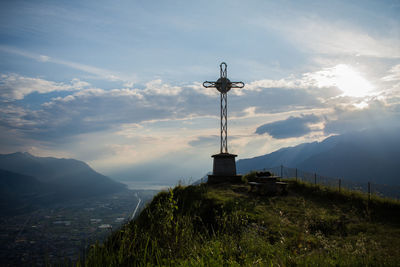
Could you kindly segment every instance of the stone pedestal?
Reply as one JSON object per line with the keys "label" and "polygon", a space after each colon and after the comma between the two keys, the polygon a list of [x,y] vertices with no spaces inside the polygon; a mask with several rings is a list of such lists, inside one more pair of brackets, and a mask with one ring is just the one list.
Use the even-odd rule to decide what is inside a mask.
{"label": "stone pedestal", "polygon": [[237,183],[241,182],[241,175],[236,175],[236,167],[235,158],[237,155],[226,153],[220,153],[212,156],[213,158],[213,174],[208,176],[208,183],[219,183],[226,182]]}

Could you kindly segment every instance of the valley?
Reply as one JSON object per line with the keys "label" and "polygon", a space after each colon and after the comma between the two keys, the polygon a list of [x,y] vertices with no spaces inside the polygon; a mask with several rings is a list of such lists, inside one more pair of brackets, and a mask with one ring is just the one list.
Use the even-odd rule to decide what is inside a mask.
{"label": "valley", "polygon": [[157,191],[149,190],[126,190],[100,197],[96,197],[74,200],[47,206],[43,206],[31,212],[13,216],[2,216],[0,220],[0,266],[10,266],[31,265],[44,266],[48,263],[64,263],[77,260],[78,256],[90,245],[103,240],[113,230],[117,229],[131,218],[136,208],[138,213]]}

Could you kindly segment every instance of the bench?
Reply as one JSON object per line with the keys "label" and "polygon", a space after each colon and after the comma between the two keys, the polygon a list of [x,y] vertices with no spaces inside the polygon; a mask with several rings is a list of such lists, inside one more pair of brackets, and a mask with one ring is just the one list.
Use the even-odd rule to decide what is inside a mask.
{"label": "bench", "polygon": [[255,192],[259,194],[277,194],[275,193],[281,194],[285,194],[287,193],[287,189],[288,183],[284,182],[279,182],[271,181],[267,182],[247,182],[250,186],[250,191]]}
{"label": "bench", "polygon": [[251,186],[251,190],[255,189],[256,188],[261,185],[263,184],[256,182],[249,182],[247,183]]}

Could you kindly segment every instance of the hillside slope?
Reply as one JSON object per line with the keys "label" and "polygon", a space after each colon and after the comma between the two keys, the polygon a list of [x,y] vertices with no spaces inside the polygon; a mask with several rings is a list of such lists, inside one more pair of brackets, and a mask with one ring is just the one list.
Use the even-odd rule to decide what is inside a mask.
{"label": "hillside slope", "polygon": [[242,159],[237,162],[237,168],[239,173],[246,173],[252,170],[256,170],[275,167],[282,165],[303,170],[314,173],[315,172],[324,176],[339,177],[349,181],[358,182],[370,182],[381,184],[400,185],[400,166],[399,162],[400,154],[400,140],[398,136],[400,129],[395,127],[390,129],[372,129],[345,134],[336,136],[332,136],[320,142],[307,143],[292,147],[283,148],[269,154],[248,159]]}
{"label": "hillside slope", "polygon": [[37,202],[39,196],[44,194],[46,190],[43,184],[33,177],[19,174],[0,169],[0,211],[3,216],[6,215],[15,214],[29,211],[33,209],[33,205]]}
{"label": "hillside slope", "polygon": [[261,196],[251,193],[248,184],[237,185],[225,184],[211,186],[206,184],[186,187],[178,186],[168,192],[160,192],[141,213],[139,217],[112,234],[105,243],[92,246],[87,255],[85,266],[141,266],[148,265],[201,266],[271,266],[289,266],[298,264],[312,266],[394,266],[400,262],[400,205],[398,201],[389,201],[373,197],[369,203],[365,195],[347,192],[343,193],[300,183],[290,182],[287,196]]}
{"label": "hillside slope", "polygon": [[84,197],[115,192],[125,189],[124,185],[96,172],[85,163],[74,159],[61,159],[49,157],[37,157],[25,152],[25,153],[18,152],[11,154],[0,154],[0,169],[26,176],[33,176],[41,183],[58,189],[57,194],[61,195],[65,195],[65,198],[78,197]]}

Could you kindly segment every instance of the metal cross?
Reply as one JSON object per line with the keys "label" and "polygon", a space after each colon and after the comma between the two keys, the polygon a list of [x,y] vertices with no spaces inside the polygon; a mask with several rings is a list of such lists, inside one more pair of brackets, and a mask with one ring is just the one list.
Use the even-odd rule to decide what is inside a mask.
{"label": "metal cross", "polygon": [[224,61],[220,65],[220,77],[216,82],[209,81],[205,81],[202,85],[206,88],[216,88],[220,93],[220,100],[221,110],[220,114],[221,118],[220,130],[221,140],[220,149],[220,153],[228,153],[227,136],[227,92],[232,88],[244,88],[244,82],[231,82],[227,77],[227,65]]}

